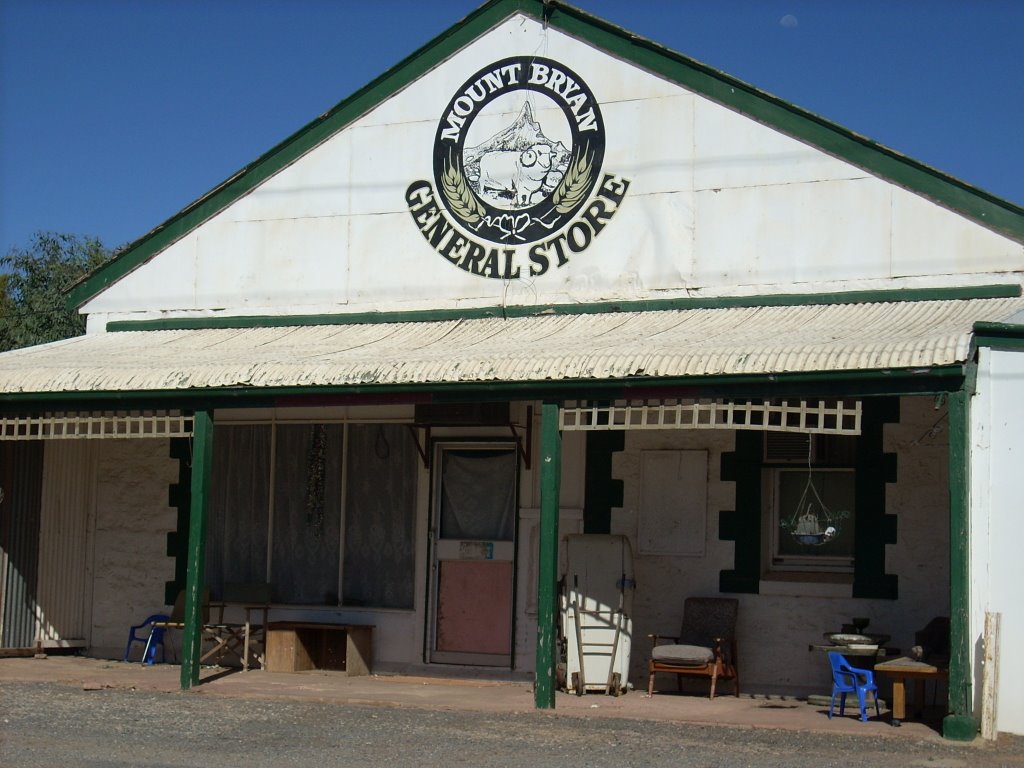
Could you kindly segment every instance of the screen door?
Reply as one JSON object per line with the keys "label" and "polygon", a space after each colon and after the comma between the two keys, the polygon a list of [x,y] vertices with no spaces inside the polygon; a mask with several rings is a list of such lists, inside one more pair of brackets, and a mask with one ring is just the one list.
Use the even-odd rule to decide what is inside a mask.
{"label": "screen door", "polygon": [[442,444],[437,447],[435,466],[432,583],[432,639],[429,656],[431,662],[511,667],[512,658],[514,555],[515,551],[517,455],[514,444]]}

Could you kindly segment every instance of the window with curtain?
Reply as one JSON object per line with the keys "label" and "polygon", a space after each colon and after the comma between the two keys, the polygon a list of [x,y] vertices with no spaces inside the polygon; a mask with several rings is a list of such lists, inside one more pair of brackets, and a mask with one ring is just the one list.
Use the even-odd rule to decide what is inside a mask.
{"label": "window with curtain", "polygon": [[277,602],[313,605],[335,605],[339,604],[338,579],[340,558],[341,470],[343,426],[335,424],[302,424],[298,425],[279,425],[276,430],[275,481],[271,553],[271,582],[273,599]]}
{"label": "window with curtain", "polygon": [[[207,582],[214,597],[221,597],[225,583],[271,583],[274,603],[301,605],[343,605],[408,609],[414,604],[415,533],[418,454],[405,426],[390,424],[282,424],[276,425],[216,425],[207,545]],[[347,498],[343,499],[342,467],[346,471]]]}
{"label": "window with curtain", "polygon": [[343,604],[408,609],[414,606],[415,522],[417,452],[405,425],[350,425],[347,449],[347,490],[344,545]]}
{"label": "window with curtain", "polygon": [[266,583],[270,487],[271,427],[267,425],[215,425],[214,448],[206,547],[206,580],[212,596],[221,598],[224,583]]}
{"label": "window with curtain", "polygon": [[512,541],[514,534],[515,520],[516,466],[517,458],[514,450],[495,449],[450,449],[442,453],[441,532],[442,538],[476,540],[497,540]]}
{"label": "window with curtain", "polygon": [[[856,508],[856,436],[765,433],[765,467],[770,551],[768,561],[768,571],[807,571],[852,573],[854,568],[854,531]],[[827,530],[828,536],[812,535]],[[792,462],[787,466],[780,465],[782,461]]]}

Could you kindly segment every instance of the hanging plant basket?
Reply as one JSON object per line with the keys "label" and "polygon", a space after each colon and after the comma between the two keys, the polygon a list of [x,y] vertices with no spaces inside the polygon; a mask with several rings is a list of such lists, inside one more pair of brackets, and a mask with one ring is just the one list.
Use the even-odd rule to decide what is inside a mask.
{"label": "hanging plant basket", "polygon": [[847,511],[831,512],[823,507],[824,521],[814,512],[812,506],[808,505],[806,512],[782,523],[782,527],[788,530],[795,540],[799,543],[806,546],[821,546],[836,538],[840,533],[839,520],[850,517]]}
{"label": "hanging plant basket", "polygon": [[810,457],[811,447],[809,443],[807,480],[800,498],[791,517],[780,521],[780,527],[789,532],[798,543],[805,546],[822,546],[839,536],[842,522],[850,517],[850,512],[845,510],[833,511],[826,505],[814,483],[814,472]]}
{"label": "hanging plant basket", "polygon": [[789,532],[798,543],[807,546],[821,546],[835,539],[840,533],[843,521],[850,517],[850,512],[845,510],[832,511],[821,500],[810,479],[807,485],[819,505],[816,510],[814,503],[807,501],[808,490],[806,489],[792,517],[780,522],[780,527]]}

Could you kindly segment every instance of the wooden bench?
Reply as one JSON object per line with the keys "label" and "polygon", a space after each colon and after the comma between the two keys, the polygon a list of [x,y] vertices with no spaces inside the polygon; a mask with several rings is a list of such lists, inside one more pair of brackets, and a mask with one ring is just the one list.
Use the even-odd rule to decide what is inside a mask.
{"label": "wooden bench", "polygon": [[308,622],[270,622],[267,627],[264,669],[271,672],[288,672],[315,669],[344,671],[350,676],[369,675],[372,667],[372,625],[331,624]]}

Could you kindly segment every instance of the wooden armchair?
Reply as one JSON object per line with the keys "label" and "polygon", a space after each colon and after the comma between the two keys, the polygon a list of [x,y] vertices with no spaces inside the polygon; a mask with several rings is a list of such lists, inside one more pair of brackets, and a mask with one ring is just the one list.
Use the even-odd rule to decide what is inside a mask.
{"label": "wooden armchair", "polygon": [[[732,598],[686,598],[684,605],[684,611],[679,638],[666,638],[651,634],[652,650],[649,666],[648,696],[653,695],[656,672],[676,674],[680,690],[683,676],[710,677],[710,699],[714,698],[718,679],[733,679],[735,696],[739,696],[739,680],[735,632],[739,601]],[[673,640],[671,644],[662,644],[661,640]]]}

